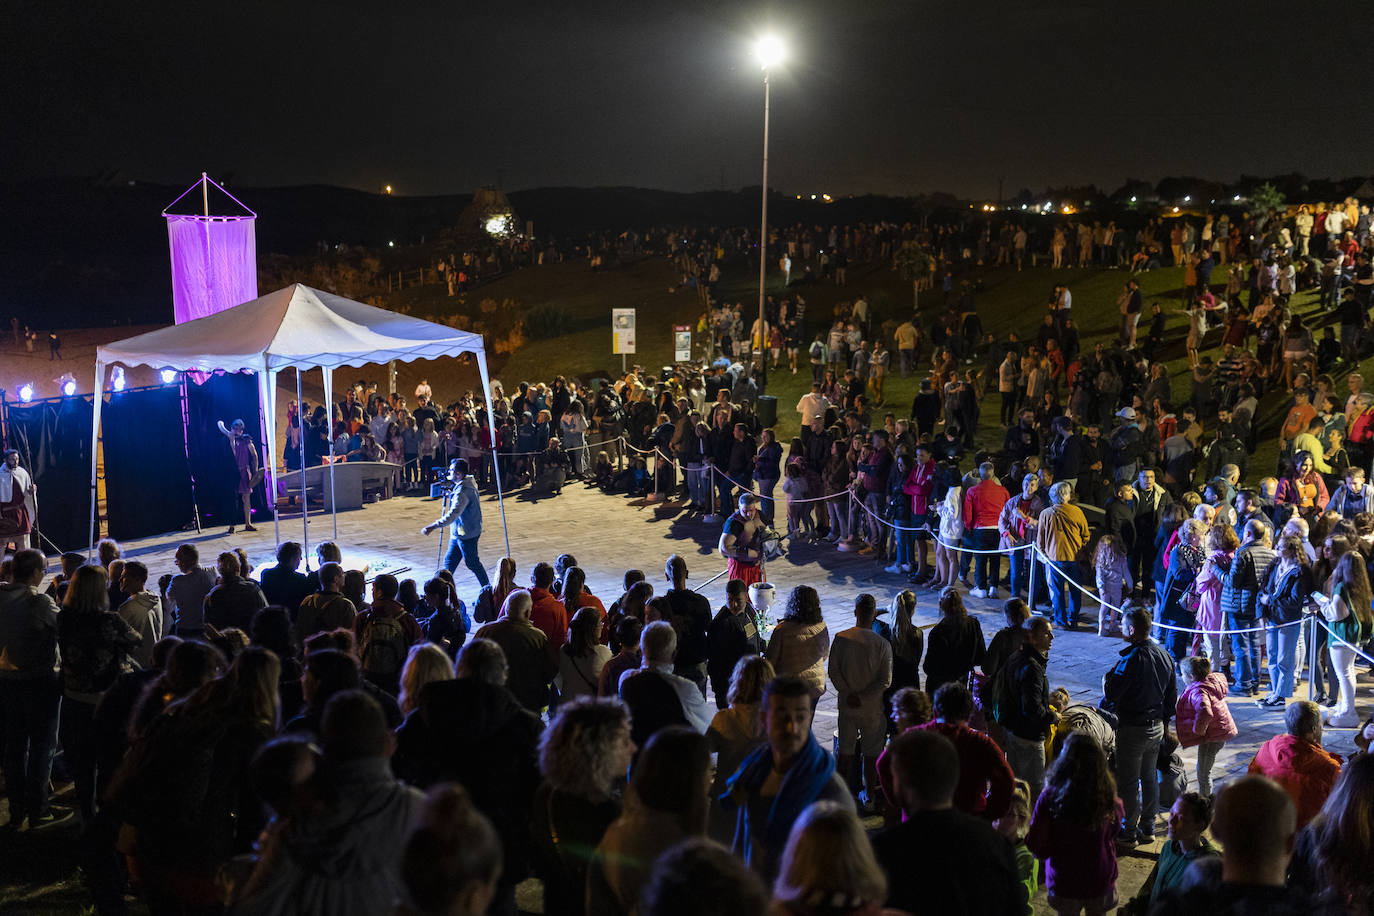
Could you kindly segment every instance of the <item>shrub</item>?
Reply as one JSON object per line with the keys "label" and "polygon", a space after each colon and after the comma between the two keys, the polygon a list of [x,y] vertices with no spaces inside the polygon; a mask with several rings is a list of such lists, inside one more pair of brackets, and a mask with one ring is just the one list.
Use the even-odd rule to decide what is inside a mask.
{"label": "shrub", "polygon": [[533,340],[557,338],[564,335],[571,330],[571,317],[566,307],[554,305],[541,305],[531,309],[525,317],[524,323],[526,335]]}

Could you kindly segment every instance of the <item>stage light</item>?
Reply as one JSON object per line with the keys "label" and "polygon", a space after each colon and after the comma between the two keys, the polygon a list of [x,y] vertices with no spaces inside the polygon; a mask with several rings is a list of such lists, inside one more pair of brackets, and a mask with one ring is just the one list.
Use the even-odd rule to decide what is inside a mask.
{"label": "stage light", "polygon": [[77,384],[74,379],[68,378],[62,382],[61,390],[64,397],[71,397],[75,395],[77,390]]}
{"label": "stage light", "polygon": [[756,42],[754,48],[754,55],[764,70],[782,62],[786,55],[786,49],[781,39],[774,35],[767,35],[759,38]]}
{"label": "stage light", "polygon": [[1179,212],[1179,207],[1175,205],[1172,209],[1172,212],[1177,213]]}
{"label": "stage light", "polygon": [[126,382],[124,369],[119,366],[115,366],[112,372],[112,377],[111,386],[114,392],[120,392],[124,390],[126,386]]}
{"label": "stage light", "polygon": [[34,385],[30,382],[26,382],[21,385],[18,390],[18,394],[21,402],[28,403],[32,401],[34,396]]}
{"label": "stage light", "polygon": [[173,384],[177,379],[177,371],[170,369],[164,369],[160,371],[160,378],[163,384],[168,385]]}

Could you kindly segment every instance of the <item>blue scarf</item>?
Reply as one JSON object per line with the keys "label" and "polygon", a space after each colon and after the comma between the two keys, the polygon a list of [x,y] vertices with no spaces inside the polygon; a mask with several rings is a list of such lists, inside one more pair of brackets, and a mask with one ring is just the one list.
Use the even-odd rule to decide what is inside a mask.
{"label": "blue scarf", "polygon": [[[836,769],[835,762],[811,734],[795,761],[783,776],[778,793],[773,800],[759,845],[781,855],[792,826],[806,808],[816,800]],[[766,741],[748,755],[727,782],[726,791],[719,799],[724,805],[738,807],[737,821],[732,850],[750,865],[754,844],[751,840],[748,799],[758,792],[768,778],[773,766],[772,749]]]}

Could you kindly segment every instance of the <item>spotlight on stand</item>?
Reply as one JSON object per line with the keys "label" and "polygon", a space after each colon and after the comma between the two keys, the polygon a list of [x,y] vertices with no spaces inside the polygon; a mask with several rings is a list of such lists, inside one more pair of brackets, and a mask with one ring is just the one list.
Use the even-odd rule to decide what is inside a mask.
{"label": "spotlight on stand", "polygon": [[77,383],[72,377],[67,377],[62,380],[61,390],[64,397],[72,397],[76,394],[77,388]]}
{"label": "spotlight on stand", "polygon": [[126,386],[126,381],[124,369],[116,365],[112,372],[112,377],[111,386],[113,391],[118,392],[122,392]]}
{"label": "spotlight on stand", "polygon": [[173,384],[177,379],[177,371],[170,369],[164,369],[160,371],[160,376],[161,382],[165,385]]}
{"label": "spotlight on stand", "polygon": [[18,390],[18,394],[21,402],[28,403],[32,401],[34,396],[34,385],[30,382],[22,383]]}

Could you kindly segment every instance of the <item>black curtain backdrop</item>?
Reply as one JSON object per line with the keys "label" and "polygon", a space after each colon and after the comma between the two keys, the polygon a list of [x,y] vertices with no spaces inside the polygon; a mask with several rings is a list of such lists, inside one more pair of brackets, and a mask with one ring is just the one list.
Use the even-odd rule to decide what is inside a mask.
{"label": "black curtain backdrop", "polygon": [[37,487],[37,529],[49,543],[38,540],[46,552],[56,547],[64,552],[85,548],[89,530],[92,402],[85,397],[72,397],[39,403],[9,406],[7,415],[11,446],[19,451],[22,466],[29,470]]}
{"label": "black curtain backdrop", "polygon": [[109,537],[125,540],[179,530],[194,521],[191,477],[184,446],[180,394],[176,385],[114,393],[102,415],[102,447]]}
{"label": "black curtain backdrop", "polygon": [[[197,503],[203,526],[216,526],[242,523],[237,490],[237,470],[228,441],[218,430],[216,421],[223,421],[227,427],[237,419],[244,420],[247,434],[256,444],[261,462],[266,460],[265,450],[262,445],[257,376],[249,372],[227,373],[216,372],[199,385],[188,379],[187,390],[188,414],[186,438]],[[264,486],[260,483],[253,493],[253,508],[260,513],[268,511]]]}

